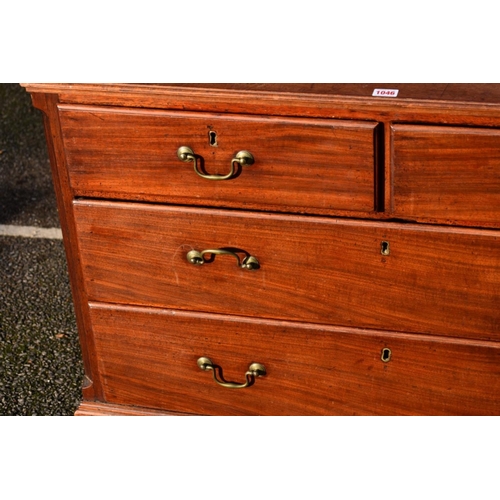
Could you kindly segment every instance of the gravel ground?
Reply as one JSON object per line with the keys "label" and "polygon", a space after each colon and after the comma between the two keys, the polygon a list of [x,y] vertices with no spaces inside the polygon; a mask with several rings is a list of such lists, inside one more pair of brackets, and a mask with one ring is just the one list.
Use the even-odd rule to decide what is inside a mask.
{"label": "gravel ground", "polygon": [[59,223],[43,126],[42,113],[32,106],[30,97],[24,89],[17,84],[0,84],[0,187],[0,224],[12,224],[29,226],[58,227]]}
{"label": "gravel ground", "polygon": [[[83,371],[62,240],[0,236],[0,415],[72,415],[81,399],[81,382]],[[59,223],[51,177],[41,113],[32,107],[29,95],[18,84],[0,84],[0,208],[0,224],[9,225],[47,227],[59,227]]]}

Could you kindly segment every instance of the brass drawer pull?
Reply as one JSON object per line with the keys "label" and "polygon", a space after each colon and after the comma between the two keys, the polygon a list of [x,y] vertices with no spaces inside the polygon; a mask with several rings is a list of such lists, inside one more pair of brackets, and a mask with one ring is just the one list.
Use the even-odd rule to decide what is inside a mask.
{"label": "brass drawer pull", "polygon": [[252,165],[255,161],[253,156],[250,152],[243,150],[238,152],[231,161],[231,171],[226,175],[220,175],[216,174],[212,175],[202,173],[198,168],[197,163],[197,158],[193,150],[189,147],[185,146],[181,146],[177,151],[177,155],[180,160],[184,162],[193,162],[194,166],[194,170],[201,178],[212,180],[226,180],[232,178],[235,173],[235,164],[238,164],[242,166]]}
{"label": "brass drawer pull", "polygon": [[[201,370],[206,371],[212,370],[214,380],[218,384],[223,387],[234,389],[239,389],[249,387],[254,384],[256,378],[262,376],[266,376],[266,370],[263,364],[257,363],[252,363],[245,374],[246,382],[242,384],[224,381],[222,374],[222,369],[220,366],[216,365],[207,357],[200,357],[197,361],[198,366]],[[218,368],[220,373],[220,381],[217,377],[216,368]]]}
{"label": "brass drawer pull", "polygon": [[195,265],[201,265],[210,261],[205,260],[204,256],[205,254],[218,255],[231,255],[236,258],[238,267],[248,270],[256,270],[260,268],[260,264],[256,257],[247,254],[240,262],[240,258],[235,252],[225,249],[207,249],[200,252],[196,250],[192,250],[188,252],[186,256],[188,261]]}

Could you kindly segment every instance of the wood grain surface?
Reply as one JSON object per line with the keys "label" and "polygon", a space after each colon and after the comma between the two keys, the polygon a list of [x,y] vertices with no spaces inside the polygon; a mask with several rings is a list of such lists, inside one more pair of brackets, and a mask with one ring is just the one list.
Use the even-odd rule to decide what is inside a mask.
{"label": "wood grain surface", "polygon": [[422,123],[448,123],[500,126],[500,84],[390,84],[392,88],[400,90],[397,98],[372,97],[373,90],[389,84],[193,84],[182,85],[98,84],[24,84],[29,91],[56,94],[61,103],[109,106],[128,106],[142,108],[187,110],[220,113],[243,113],[264,115],[358,119],[381,121],[416,121]]}
{"label": "wood grain surface", "polygon": [[185,414],[170,412],[165,410],[161,410],[130,405],[118,405],[100,402],[98,401],[82,401],[74,415],[77,416],[187,416],[190,414]]}
{"label": "wood grain surface", "polygon": [[59,114],[57,110],[58,98],[55,94],[35,94],[32,96],[34,105],[43,112],[45,132],[52,173],[53,181],[66,254],[72,294],[75,307],[75,313],[85,372],[85,377],[82,389],[84,397],[90,399],[102,397],[99,374],[96,364],[95,353],[89,320],[87,303],[88,299],[85,292],[83,273],[80,261],[77,242],[78,238],[73,215],[73,194],[70,188],[68,174],[66,167],[64,147],[60,133]]}
{"label": "wood grain surface", "polygon": [[[91,304],[91,315],[106,401],[183,412],[210,415],[468,415],[498,414],[500,410],[500,345],[493,343],[478,343],[376,331],[346,330],[331,327],[284,322],[141,308],[114,307],[104,304]],[[265,364],[267,375],[256,379],[253,386],[243,389],[222,388],[215,383],[211,373],[199,370],[196,359],[205,355],[222,368],[225,380],[241,383],[250,363],[257,362]],[[391,358],[387,363],[380,360],[383,348],[391,349]]]}
{"label": "wood grain surface", "polygon": [[[498,232],[416,225],[244,212],[91,201],[75,201],[74,207],[82,263],[89,300],[154,306],[361,327],[487,339],[500,339],[500,249]],[[257,271],[246,271],[238,268],[232,256],[219,256],[202,266],[194,266],[186,260],[187,251],[232,248],[256,256],[262,267]],[[389,244],[389,256],[381,255],[383,241]]]}
{"label": "wood grain surface", "polygon": [[[356,121],[295,119],[125,109],[60,106],[60,115],[71,186],[76,196],[153,201],[243,208],[248,207],[271,210],[327,213],[342,211],[373,212],[375,208],[375,178],[376,174],[375,139],[376,123]],[[231,161],[239,151],[246,150],[253,153],[255,164],[238,168],[234,178],[222,181],[205,180],[195,173],[192,162],[186,163],[179,160],[177,151],[180,146],[189,146],[197,156],[198,168],[206,174],[224,175],[230,172]],[[209,132],[214,134],[211,143]]]}
{"label": "wood grain surface", "polygon": [[426,219],[444,223],[484,225],[500,227],[500,130],[453,127],[418,126],[408,125],[392,125],[392,212],[395,216],[408,219]]}

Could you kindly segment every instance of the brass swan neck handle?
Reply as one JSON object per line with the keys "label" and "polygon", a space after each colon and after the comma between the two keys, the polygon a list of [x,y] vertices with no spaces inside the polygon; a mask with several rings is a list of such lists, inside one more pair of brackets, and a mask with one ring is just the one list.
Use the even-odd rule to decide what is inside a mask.
{"label": "brass swan neck handle", "polygon": [[203,256],[209,254],[214,255],[230,255],[236,258],[238,267],[242,269],[249,270],[256,270],[260,268],[260,264],[256,257],[248,254],[241,260],[237,253],[227,249],[207,249],[202,251],[192,250],[187,253],[186,257],[188,261],[195,265],[204,265],[207,261]]}
{"label": "brass swan neck handle", "polygon": [[230,171],[227,175],[211,174],[205,174],[199,170],[198,166],[197,157],[192,149],[187,146],[181,146],[177,152],[178,159],[184,162],[193,162],[196,174],[205,179],[218,181],[231,179],[236,173],[235,164],[238,164],[242,166],[247,166],[252,165],[255,161],[253,155],[249,152],[245,150],[239,151],[230,162]]}
{"label": "brass swan neck handle", "polygon": [[219,373],[219,379],[217,376],[217,367],[221,372],[221,368],[216,365],[207,357],[200,357],[197,362],[199,368],[204,371],[212,371],[214,381],[219,385],[226,388],[239,389],[249,387],[254,384],[257,377],[264,376],[266,375],[266,370],[263,364],[257,363],[251,363],[245,375],[246,382],[240,384],[232,382],[226,382]]}

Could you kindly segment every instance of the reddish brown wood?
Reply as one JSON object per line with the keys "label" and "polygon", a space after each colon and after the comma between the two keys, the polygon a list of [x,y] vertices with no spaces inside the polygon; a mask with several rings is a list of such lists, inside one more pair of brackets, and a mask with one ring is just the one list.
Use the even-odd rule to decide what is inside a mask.
{"label": "reddish brown wood", "polygon": [[214,91],[260,92],[276,94],[298,94],[302,97],[312,95],[321,95],[333,97],[345,96],[371,98],[375,88],[382,88],[399,89],[399,99],[476,102],[480,103],[484,102],[500,104],[500,84],[399,83],[361,83],[355,84],[347,83],[204,83],[164,84],[160,83],[152,84],[75,84],[32,84],[23,84],[30,92],[37,91],[61,93],[69,91],[84,94],[102,92],[133,92],[141,97],[149,96],[158,92],[185,89],[196,89]]}
{"label": "reddish brown wood", "polygon": [[356,119],[363,119],[375,121],[414,121],[426,123],[448,123],[500,126],[500,84],[391,84],[391,88],[401,88],[401,94],[396,98],[371,97],[373,90],[390,84],[330,84],[319,85],[285,84],[187,85],[183,86],[169,85],[124,85],[24,84],[31,91],[57,93],[61,103],[86,104],[112,106],[116,105],[146,108],[157,108],[224,113],[228,112],[264,115]]}
{"label": "reddish brown wood", "polygon": [[[82,262],[88,296],[92,300],[315,322],[340,325],[500,340],[500,272],[500,234],[495,231],[443,228],[402,224],[291,216],[120,203],[77,201],[74,206]],[[200,251],[215,248],[235,248],[248,252],[259,260],[262,268],[256,271],[241,271],[232,256],[218,256],[209,264],[194,266],[187,261],[186,254],[192,249]],[[381,255],[382,241],[389,242],[390,256]]]}
{"label": "reddish brown wood", "polygon": [[306,95],[344,96],[371,98],[375,88],[388,89],[398,89],[398,99],[474,102],[500,104],[500,84],[487,84],[411,83],[360,83],[356,84],[346,83],[291,83],[285,84],[275,83],[226,84],[222,83],[208,84],[203,83],[175,84],[176,87],[208,89],[235,90],[245,90]]}
{"label": "reddish brown wood", "polygon": [[465,223],[500,227],[500,130],[472,128],[399,125],[392,125],[392,212],[395,216],[409,219],[434,221],[457,224]]}
{"label": "reddish brown wood", "polygon": [[167,411],[141,407],[120,405],[116,405],[94,401],[83,401],[80,405],[75,413],[75,416],[187,416],[187,414],[176,413]]}
{"label": "reddish brown wood", "polygon": [[[374,173],[375,165],[374,145],[375,123],[354,121],[291,119],[229,115],[218,116],[198,113],[175,113],[127,109],[60,106],[60,115],[71,185],[76,196],[80,196],[218,206],[249,207],[270,210],[309,212],[355,211],[373,212],[375,203]],[[249,150],[255,158],[254,165],[241,167],[234,178],[223,181],[205,180],[195,173],[193,164],[180,161],[176,154],[180,146],[189,146],[199,158],[198,166],[208,174],[224,175],[230,172],[231,161],[239,151]],[[210,144],[209,131],[216,133],[216,146]]]}
{"label": "reddish brown wood", "polygon": [[85,373],[85,383],[82,388],[83,396],[90,399],[102,397],[99,375],[96,365],[92,334],[89,324],[88,309],[86,305],[88,299],[83,286],[84,281],[77,243],[78,238],[72,214],[72,205],[73,197],[69,185],[69,181],[65,161],[64,147],[61,140],[59,116],[57,112],[57,96],[48,94],[36,94],[32,95],[33,105],[43,112],[45,130],[59,215],[64,242],[71,288],[75,306],[75,314],[79,333]]}
{"label": "reddish brown wood", "polygon": [[[105,397],[108,402],[161,408],[192,413],[219,415],[313,415],[320,414],[351,415],[386,414],[469,415],[499,414],[500,410],[500,345],[495,343],[477,343],[421,336],[362,330],[344,330],[331,327],[264,320],[256,321],[234,317],[137,308],[113,307],[102,304],[91,304],[91,311],[104,386]],[[225,380],[241,383],[251,362],[263,363],[268,374],[256,380],[253,386],[243,389],[230,389],[217,386],[210,373],[199,370],[196,359],[204,355],[222,367]],[[382,362],[381,355],[383,348],[389,348],[392,354],[389,362]]]}

